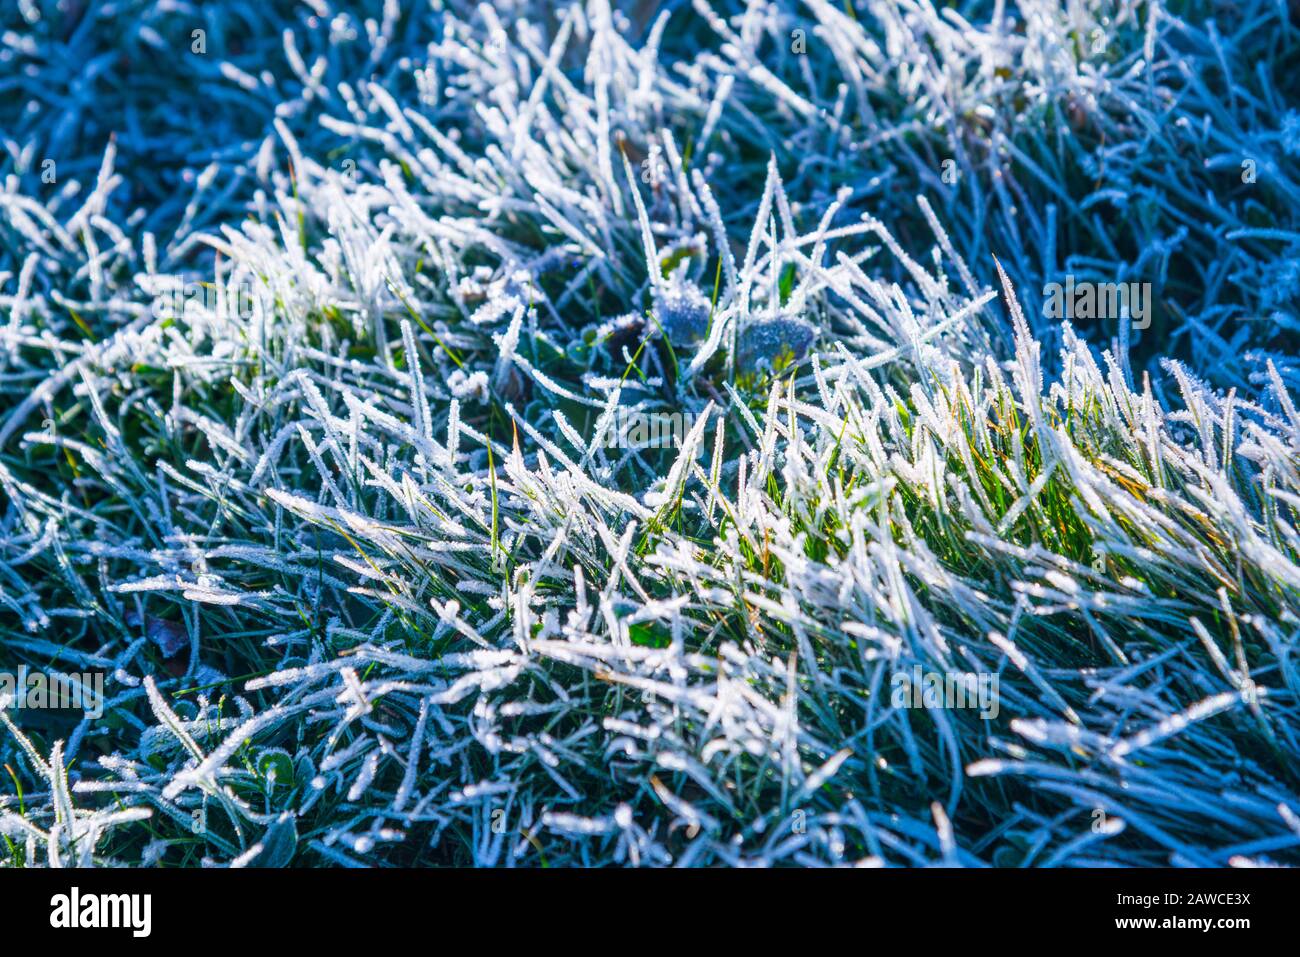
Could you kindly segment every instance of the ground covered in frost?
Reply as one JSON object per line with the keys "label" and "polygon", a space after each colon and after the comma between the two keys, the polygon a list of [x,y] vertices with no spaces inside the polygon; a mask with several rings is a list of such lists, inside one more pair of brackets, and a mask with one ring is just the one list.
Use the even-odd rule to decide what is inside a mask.
{"label": "ground covered in frost", "polygon": [[[1300,862],[1300,323],[1300,38],[1296,4],[1266,0],[1109,0],[575,3],[13,0],[0,15],[0,666],[106,674],[102,717],[6,710],[0,736],[0,863],[204,865],[663,864],[1264,865]],[[1045,317],[1043,287],[1066,279],[1151,283],[1151,323]],[[895,674],[996,675],[998,712],[894,706]],[[647,417],[677,423],[680,447],[647,441]]]}

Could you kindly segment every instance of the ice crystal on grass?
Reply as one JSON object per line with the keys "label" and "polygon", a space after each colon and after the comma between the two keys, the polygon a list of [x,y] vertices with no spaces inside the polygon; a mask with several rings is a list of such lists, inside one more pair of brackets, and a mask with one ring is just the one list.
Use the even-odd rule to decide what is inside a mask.
{"label": "ice crystal on grass", "polygon": [[773,372],[795,364],[806,357],[817,333],[809,324],[797,319],[779,317],[754,321],[746,325],[740,334],[737,345],[736,361],[739,368],[752,372]]}
{"label": "ice crystal on grass", "polygon": [[[0,11],[0,668],[105,673],[103,717],[4,707],[0,758],[0,859],[6,866],[79,864],[266,865],[1273,865],[1300,861],[1300,423],[1295,311],[1297,34],[1282,5],[1247,1],[1226,25],[1203,3],[888,2],[611,5],[334,3],[61,4],[34,1]],[[1155,320],[1143,329],[1127,314],[1059,322],[1044,313],[1041,290],[1064,280],[1151,283]],[[635,441],[643,422],[671,422],[673,442]],[[996,688],[996,708],[952,698]]]}
{"label": "ice crystal on grass", "polygon": [[674,346],[680,348],[691,346],[706,336],[711,312],[711,302],[698,287],[675,272],[668,284],[657,296],[654,306],[654,319]]}

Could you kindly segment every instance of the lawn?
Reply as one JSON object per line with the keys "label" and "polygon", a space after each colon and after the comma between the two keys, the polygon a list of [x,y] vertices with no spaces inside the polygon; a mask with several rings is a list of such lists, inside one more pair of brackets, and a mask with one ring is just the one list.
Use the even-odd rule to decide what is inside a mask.
{"label": "lawn", "polygon": [[0,673],[101,675],[99,708],[51,709],[0,680],[0,865],[428,866],[768,865],[1259,866],[1300,863],[1300,39],[1296,7],[1270,0],[665,2],[105,2],[21,0],[0,6]]}

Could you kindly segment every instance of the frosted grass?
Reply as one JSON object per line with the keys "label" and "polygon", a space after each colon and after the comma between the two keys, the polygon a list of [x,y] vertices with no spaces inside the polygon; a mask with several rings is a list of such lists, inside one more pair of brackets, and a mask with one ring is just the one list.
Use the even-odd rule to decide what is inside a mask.
{"label": "frosted grass", "polygon": [[[0,15],[0,362],[0,653],[5,664],[106,671],[105,719],[3,720],[0,862],[18,865],[985,865],[1266,866],[1297,861],[1300,437],[1295,350],[1296,31],[1276,4],[1254,3],[1220,26],[1197,4],[1077,4],[769,3],[643,7],[373,3],[100,4],[75,23],[52,4],[26,0]],[[1045,320],[1038,290],[1063,275],[1157,284],[1157,322],[1149,329]],[[892,679],[914,670],[999,677],[999,714],[892,706]],[[679,448],[606,440],[624,412],[690,415]],[[164,295],[202,281],[203,296]]]}

